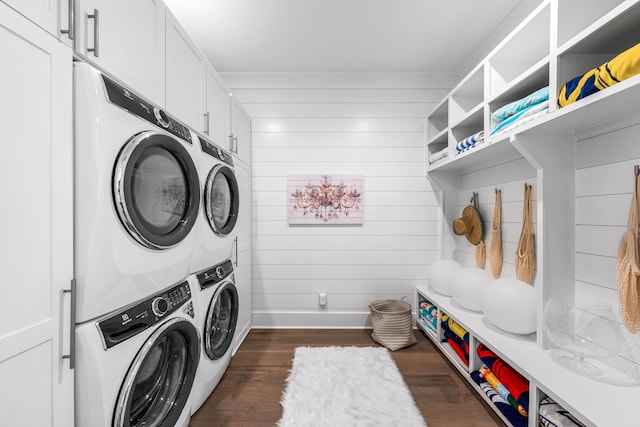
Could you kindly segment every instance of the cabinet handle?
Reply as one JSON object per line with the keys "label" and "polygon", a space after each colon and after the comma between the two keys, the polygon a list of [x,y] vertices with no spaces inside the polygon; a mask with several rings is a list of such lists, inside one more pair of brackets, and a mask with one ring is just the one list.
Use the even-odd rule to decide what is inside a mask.
{"label": "cabinet handle", "polygon": [[204,112],[204,133],[207,137],[209,135],[210,129],[210,114],[208,110],[205,114]]}
{"label": "cabinet handle", "polygon": [[238,266],[238,236],[235,236],[234,240],[235,254],[234,266],[237,268]]}
{"label": "cabinet handle", "polygon": [[238,154],[238,136],[234,135],[233,138],[233,152],[234,154]]}
{"label": "cabinet handle", "polygon": [[87,14],[87,19],[94,19],[94,48],[87,48],[87,52],[93,52],[95,57],[99,57],[99,10],[95,9],[94,10],[93,14]]}
{"label": "cabinet handle", "polygon": [[75,15],[74,11],[75,7],[75,0],[68,0],[68,30],[61,30],[61,34],[67,34],[70,40],[74,40],[75,36]]}
{"label": "cabinet handle", "polygon": [[69,367],[72,371],[75,367],[75,334],[76,312],[76,280],[72,278],[70,285],[70,289],[64,289],[62,293],[70,293],[71,298],[70,305],[70,324],[69,328],[70,334],[70,343],[69,354],[61,356],[64,359],[69,359]]}

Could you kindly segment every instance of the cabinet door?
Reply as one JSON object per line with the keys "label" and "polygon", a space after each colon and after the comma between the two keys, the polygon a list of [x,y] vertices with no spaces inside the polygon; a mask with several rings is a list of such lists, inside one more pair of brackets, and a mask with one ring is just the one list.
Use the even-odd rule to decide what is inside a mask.
{"label": "cabinet door", "polygon": [[206,61],[200,51],[187,34],[171,12],[166,10],[166,109],[170,113],[198,132],[203,134],[205,113],[205,79]]}
{"label": "cabinet door", "polygon": [[127,86],[147,98],[154,103],[162,106],[165,102],[164,94],[165,82],[165,7],[162,0],[76,0],[75,26],[76,30],[75,46],[76,52],[87,60],[123,82]]}
{"label": "cabinet door", "polygon": [[230,128],[230,98],[228,89],[215,70],[209,65],[207,68],[207,79],[206,83],[207,89],[207,95],[206,99],[208,124],[205,134],[216,144],[226,149],[231,149],[229,140]]}
{"label": "cabinet door", "polygon": [[[248,166],[241,163],[236,163],[235,169],[236,177],[238,182],[240,201],[240,207],[235,230],[236,236],[236,241],[233,254],[236,265],[235,269],[236,285],[239,295],[240,305],[236,336],[240,341],[244,337],[251,324],[252,300],[252,263],[251,259],[252,249],[252,242],[251,238],[252,228],[252,208],[251,203],[252,199],[251,188],[251,172]],[[234,344],[239,345],[239,341]]]}
{"label": "cabinet door", "polygon": [[0,305],[0,424],[8,426],[73,426],[73,372],[63,354],[69,354],[70,296],[62,291],[69,287],[73,272],[73,232],[72,61],[71,49],[5,5],[0,2],[0,50],[3,56],[0,62],[0,119],[3,145],[0,172],[2,203],[0,220],[3,226],[0,254],[0,270],[2,274],[2,295]]}
{"label": "cabinet door", "polygon": [[58,0],[32,0],[28,1],[22,0],[1,0],[33,22],[44,29],[51,34],[57,36],[58,24]]}
{"label": "cabinet door", "polygon": [[233,141],[233,151],[237,158],[250,165],[251,161],[251,121],[249,117],[236,99],[232,95],[231,118]]}

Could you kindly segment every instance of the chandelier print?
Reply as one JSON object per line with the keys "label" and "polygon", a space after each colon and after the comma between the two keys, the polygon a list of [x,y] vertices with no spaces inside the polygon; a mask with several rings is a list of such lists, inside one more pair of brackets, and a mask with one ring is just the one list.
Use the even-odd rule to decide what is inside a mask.
{"label": "chandelier print", "polygon": [[288,216],[289,224],[363,224],[363,219],[362,201],[363,185],[362,175],[333,175],[324,174],[320,175],[288,175]]}

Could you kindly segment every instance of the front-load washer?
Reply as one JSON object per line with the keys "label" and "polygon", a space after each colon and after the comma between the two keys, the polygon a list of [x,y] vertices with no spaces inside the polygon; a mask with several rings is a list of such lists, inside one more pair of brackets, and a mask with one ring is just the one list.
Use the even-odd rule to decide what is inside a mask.
{"label": "front-load washer", "polygon": [[74,263],[77,286],[77,322],[86,322],[159,291],[158,283],[174,283],[188,276],[190,260],[194,247],[195,238],[192,230],[198,216],[200,201],[200,184],[194,157],[196,151],[191,131],[166,113],[111,78],[85,63],[76,62],[74,66],[75,116],[75,245]]}
{"label": "front-load washer", "polygon": [[187,279],[148,298],[102,317],[76,326],[75,417],[77,426],[106,427],[140,427],[145,426],[168,427],[187,427],[191,416],[191,393],[200,358],[200,335],[195,320],[192,290]]}
{"label": "front-load washer", "polygon": [[202,208],[195,225],[196,237],[195,246],[190,267],[191,273],[196,273],[208,268],[230,257],[234,242],[230,235],[236,225],[239,208],[239,192],[237,180],[233,168],[233,160],[230,154],[211,142],[198,135],[194,135],[199,151],[197,159],[202,191]]}
{"label": "front-load washer", "polygon": [[233,341],[237,322],[240,303],[237,290],[235,286],[232,261],[228,260],[190,277],[194,291],[196,321],[200,329],[202,340],[201,357],[192,395],[192,413],[196,412],[207,399],[219,382],[226,370],[230,362],[232,354],[231,345]]}

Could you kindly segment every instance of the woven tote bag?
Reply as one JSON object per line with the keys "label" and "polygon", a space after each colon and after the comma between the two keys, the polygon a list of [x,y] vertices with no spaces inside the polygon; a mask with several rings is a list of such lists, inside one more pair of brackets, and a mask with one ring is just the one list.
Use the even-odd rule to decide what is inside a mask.
{"label": "woven tote bag", "polygon": [[490,261],[491,273],[494,278],[498,278],[501,273],[503,262],[503,248],[501,234],[501,190],[496,189],[495,194],[495,203],[493,216],[490,251]]}
{"label": "woven tote bag", "polygon": [[476,246],[475,256],[476,266],[479,268],[484,269],[486,264],[486,247],[484,241],[484,226],[480,212],[479,208],[478,195],[477,193],[473,193],[473,198],[472,200],[474,208],[478,214],[481,220],[482,228],[482,233],[480,242]]}
{"label": "woven tote bag", "polygon": [[532,186],[525,184],[525,188],[523,208],[523,220],[522,229],[519,242],[517,248],[515,263],[516,278],[530,284],[532,283],[535,275],[536,265],[536,259],[534,247],[534,237],[531,216],[531,194]]}
{"label": "woven tote bag", "polygon": [[413,332],[412,325],[412,307],[409,303],[399,300],[376,300],[369,304],[371,320],[373,327],[372,339],[376,342],[393,351],[415,344],[417,340]]}
{"label": "woven tote bag", "polygon": [[638,256],[640,252],[638,246],[640,206],[640,176],[636,174],[634,191],[633,193],[628,223],[628,230],[624,233],[620,243],[617,258],[617,268],[616,275],[621,316],[624,324],[630,332],[635,333],[640,332],[640,273]]}

